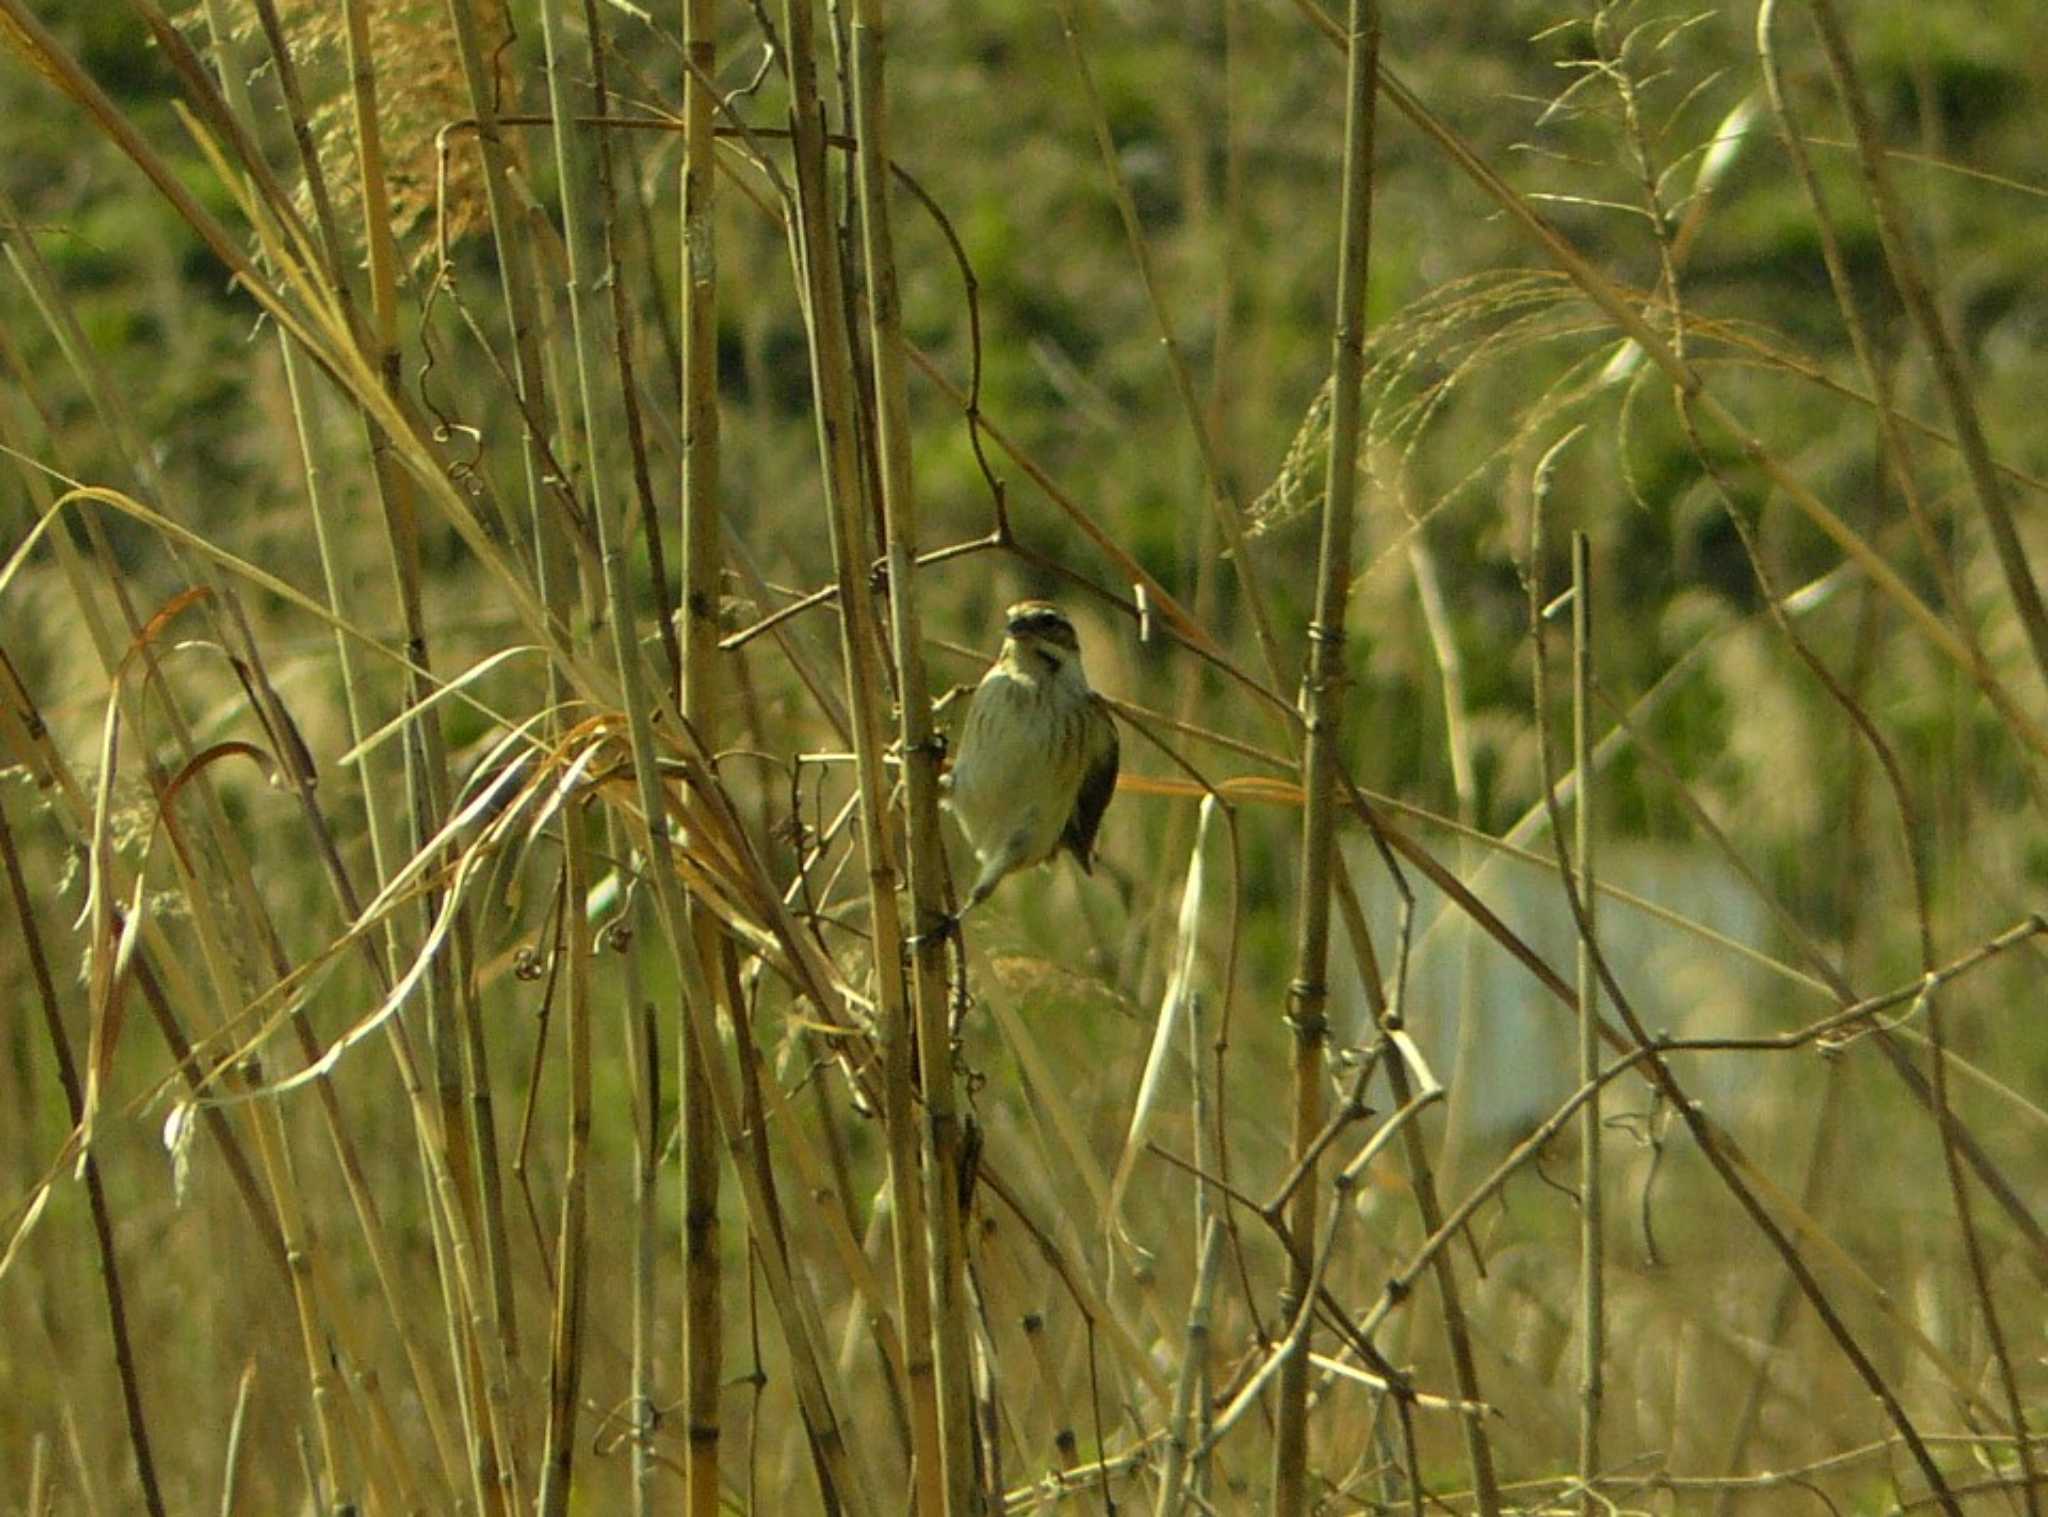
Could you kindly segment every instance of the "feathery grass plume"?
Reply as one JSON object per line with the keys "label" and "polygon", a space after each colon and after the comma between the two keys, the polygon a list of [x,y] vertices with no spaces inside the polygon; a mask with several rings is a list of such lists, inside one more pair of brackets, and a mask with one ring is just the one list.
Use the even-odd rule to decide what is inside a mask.
{"label": "feathery grass plume", "polygon": [[[375,71],[379,119],[386,149],[393,232],[415,265],[433,256],[438,235],[452,245],[487,225],[483,167],[469,131],[466,90],[446,0],[374,0],[369,7],[370,61]],[[310,121],[342,228],[354,232],[363,222],[361,178],[355,170],[354,112],[346,63],[347,14],[339,0],[278,0],[277,11],[307,90]],[[505,62],[516,32],[505,0],[474,0],[473,8],[499,88],[501,111],[518,97]],[[237,6],[236,40],[255,36],[259,26],[252,8]],[[302,213],[310,211],[310,193],[302,183],[296,192]],[[524,156],[515,138],[507,145]]]}

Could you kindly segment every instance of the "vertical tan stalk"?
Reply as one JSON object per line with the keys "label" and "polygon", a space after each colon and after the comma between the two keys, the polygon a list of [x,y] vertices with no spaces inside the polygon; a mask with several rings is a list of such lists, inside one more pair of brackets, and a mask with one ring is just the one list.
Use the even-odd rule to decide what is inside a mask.
{"label": "vertical tan stalk", "polygon": [[[399,380],[396,328],[396,263],[377,109],[375,75],[368,61],[367,15],[359,4],[347,15],[352,87],[376,320],[374,335],[356,324],[346,279],[330,272],[332,295],[371,357],[383,389],[396,400]],[[366,395],[356,392],[369,458],[385,514],[398,592],[406,614],[409,644],[424,664],[424,624],[419,615],[419,571],[411,479],[395,464],[386,427],[372,418]],[[258,0],[257,7],[294,130],[332,271],[342,267],[336,250],[344,245],[325,185],[291,55],[272,3]],[[294,328],[295,335],[280,343],[304,456],[307,487],[330,601],[348,621],[345,575],[336,567],[336,544],[341,536],[319,478],[302,389],[297,346],[306,334]],[[346,1132],[334,1114],[333,1093],[324,1079],[318,1088],[369,1249],[388,1297],[393,1295],[391,1267],[373,1197],[364,1184]],[[424,1158],[446,1205],[447,1152],[437,1115],[425,1107],[422,1084],[401,1025],[393,1022],[389,1042],[413,1108]],[[425,814],[419,795],[441,775],[437,718],[429,712],[406,744],[406,775],[416,821]],[[344,635],[337,639],[352,735],[359,740],[374,722],[366,705],[366,679],[354,638]],[[366,811],[374,870],[380,886],[388,877],[393,854],[385,807],[372,805]],[[381,949],[370,948],[378,981],[388,987],[396,955],[403,951],[397,920],[391,920]],[[437,1447],[452,1470],[451,1445],[437,1395],[423,1392],[423,1404]],[[249,116],[240,68],[224,64],[220,72],[235,115]],[[329,858],[338,900],[351,918],[360,912],[356,897],[338,861]],[[416,1385],[428,1384],[416,1341],[400,1324],[400,1333]],[[365,792],[382,794],[378,754],[363,759]],[[302,1019],[294,1022],[309,1061],[318,1049]],[[467,1240],[459,1238],[452,1258],[459,1276]],[[447,994],[439,979],[428,987],[430,998]],[[449,1314],[452,1322],[468,1317],[467,1308]],[[436,1213],[436,1239],[444,1237]]]}
{"label": "vertical tan stalk", "polygon": [[[523,452],[539,573],[538,596],[559,652],[569,652],[565,618],[557,609],[570,603],[567,551],[549,516],[549,498],[541,483],[540,445],[549,413],[543,383],[526,238],[510,185],[510,160],[497,118],[497,91],[471,0],[448,0],[448,10],[485,170],[486,200],[513,349],[510,367],[522,418]],[[485,1062],[472,1000],[465,1028],[448,1025],[435,1039],[436,1077],[450,1148],[450,1165],[467,1212],[450,1226],[473,1228],[481,1244],[491,1292],[488,1318],[478,1301],[473,1318],[496,1332],[497,1348],[483,1358],[488,1371],[482,1388],[497,1444],[496,1478],[508,1509],[523,1507],[516,1463],[525,1441],[510,1416],[513,1387],[508,1378],[519,1360],[519,1343]],[[469,1064],[472,1102],[466,1110],[459,1100],[463,1077],[455,1061],[459,1036]],[[395,331],[380,301],[379,320],[391,365],[396,363]],[[438,724],[424,719],[419,727],[430,744],[438,746]],[[560,702],[555,665],[549,666],[550,702]],[[435,978],[428,981],[430,1009]]]}
{"label": "vertical tan stalk", "polygon": [[[356,1142],[342,1118],[333,1082],[323,1079],[315,1087],[365,1243],[403,1352],[411,1382],[451,1489],[460,1487],[459,1467],[434,1383],[401,1305],[403,1296],[377,1195],[366,1175]],[[278,28],[274,7],[266,1],[258,7],[273,45],[272,60],[301,155],[301,163],[328,259],[330,288],[354,326],[353,303],[338,250],[342,244],[290,53]],[[278,348],[294,423],[307,497],[320,550],[329,605],[340,611],[345,605],[333,551],[332,507],[320,476],[314,428],[309,418],[300,345],[280,327]],[[206,11],[223,95],[235,119],[250,124],[259,118],[247,84],[248,71],[232,39],[232,27],[221,0],[207,0]],[[336,640],[352,736],[359,739],[367,729],[363,714],[364,679],[353,639],[338,635]],[[322,844],[339,905],[350,918],[360,914],[359,900],[330,843]],[[387,853],[383,807],[365,807],[377,883],[385,883]],[[389,989],[397,937],[388,934],[380,944],[365,940],[364,947],[380,986]],[[294,1017],[294,1029],[309,1063],[322,1052],[306,1018]],[[305,777],[294,779],[310,818],[320,825]],[[260,668],[255,639],[243,624],[243,643],[253,667]],[[382,754],[363,759],[365,777],[383,772]],[[366,778],[366,790],[376,789],[376,779]]]}
{"label": "vertical tan stalk", "polygon": [[[912,983],[916,1036],[898,1020],[885,1029],[884,1061],[908,1063],[915,1043],[922,1108],[925,1243],[929,1253],[929,1303],[945,1512],[970,1512],[975,1492],[970,1395],[969,1334],[961,1208],[956,1200],[961,1134],[948,1023],[947,949],[940,929],[946,919],[946,870],[938,807],[939,745],[933,724],[915,577],[919,534],[910,449],[903,333],[888,198],[890,176],[887,125],[885,0],[856,0],[851,49],[859,152],[855,161],[868,289],[891,621],[897,676],[900,739],[905,796],[908,885],[919,936]],[[906,1330],[926,1286],[916,1240],[907,1236],[908,1209],[896,1208],[896,1264]],[[921,1125],[913,1106],[889,1113],[906,1137]],[[885,1090],[908,1091],[910,1070],[885,1070]]]}
{"label": "vertical tan stalk", "polygon": [[[1221,1174],[1222,1136],[1216,1118],[1220,1100],[1212,1082],[1211,1059],[1221,1066],[1222,1056],[1216,1052],[1217,1031],[1209,1027],[1204,998],[1199,993],[1190,998],[1187,1027],[1191,1085],[1190,1122],[1197,1165],[1203,1175]],[[1188,1433],[1191,1447],[1204,1447],[1210,1430],[1215,1388],[1206,1342],[1199,1344],[1190,1336],[1189,1354],[1202,1353],[1201,1361],[1192,1367],[1196,1397]],[[1197,1182],[1191,1218],[1205,1237],[1212,1220],[1228,1238],[1233,1223],[1228,1210],[1216,1211],[1207,1183]],[[1213,1495],[1215,1460],[1206,1452],[1192,1456],[1186,1489],[1205,1502]],[[1226,1008],[1229,1002],[1231,970],[1226,966],[1222,989]],[[1233,899],[1233,917],[1238,902]]]}
{"label": "vertical tan stalk", "polygon": [[[342,1427],[350,1420],[347,1388],[337,1369],[313,1285],[311,1260],[318,1245],[311,1232],[303,1197],[287,1170],[289,1163],[286,1135],[276,1102],[254,1102],[252,1129],[256,1156],[277,1207],[277,1217],[284,1241],[302,1348],[308,1367],[312,1408],[324,1485],[319,1497],[322,1504],[341,1502],[353,1493],[342,1483]],[[261,1084],[262,1075],[252,1060],[247,1073],[252,1084]]]}
{"label": "vertical tan stalk", "polygon": [[588,1153],[592,1116],[591,1026],[591,961],[593,946],[587,903],[591,863],[583,818],[572,805],[562,812],[567,876],[563,925],[558,951],[566,956],[566,1046],[570,1103],[557,1256],[555,1304],[550,1351],[548,1409],[538,1505],[542,1517],[567,1517],[574,1470],[589,1266],[587,1229]]}
{"label": "vertical tan stalk", "polygon": [[[656,1333],[661,1323],[655,1296],[662,1225],[659,1195],[662,1148],[660,1047],[656,1006],[643,987],[638,943],[645,928],[645,911],[627,919],[637,945],[623,956],[621,1018],[632,1109],[637,1114],[633,1131],[633,1217],[630,1414],[635,1431],[650,1428],[655,1399]],[[631,1517],[649,1517],[658,1467],[649,1437],[634,1436],[631,1451]],[[624,857],[628,848],[626,827],[617,823],[608,831],[618,839],[615,854]],[[679,1036],[687,1039],[687,1029],[678,1028]]]}
{"label": "vertical tan stalk", "polygon": [[[929,1515],[946,1511],[947,1470],[942,1456],[918,1132],[910,1058],[910,1005],[896,887],[897,872],[888,824],[889,780],[884,766],[879,632],[869,579],[870,538],[861,513],[862,483],[855,445],[855,375],[825,168],[823,111],[816,91],[816,59],[811,0],[787,0],[785,34],[790,65],[797,192],[797,252],[803,278],[816,412],[839,593],[841,636],[857,772],[875,970],[879,985],[879,1035],[884,1048],[884,1116],[918,1508]],[[925,1058],[946,1056],[944,1044]]]}
{"label": "vertical tan stalk", "polygon": [[[644,820],[648,878],[659,902],[661,922],[682,987],[687,1035],[699,1040],[704,1082],[721,1142],[737,1156],[749,1146],[736,1098],[709,1057],[719,1047],[711,972],[689,925],[667,814],[636,630],[626,618],[612,617],[609,623],[637,794]],[[788,1348],[790,1374],[827,1505],[859,1517],[877,1510],[840,1420],[825,1360],[818,1349],[823,1337],[810,1288],[791,1272],[786,1253],[777,1245],[774,1203],[768,1177],[750,1157],[734,1166],[749,1225],[761,1245],[755,1252]],[[597,517],[601,565],[607,598],[619,605],[628,602],[622,525],[603,513]]]}
{"label": "vertical tan stalk", "polygon": [[[639,950],[630,947],[622,956],[622,1029],[633,1116],[633,1220],[631,1346],[631,1403],[634,1427],[650,1427],[655,1367],[656,1287],[661,1216],[659,1201],[662,1090],[657,1009],[643,994]],[[621,266],[622,224],[610,133],[595,132],[598,209],[604,232],[604,263],[598,281],[609,289],[619,388],[627,442],[648,543],[652,599],[673,677],[680,690],[684,665],[667,582],[657,510],[648,463],[633,357],[633,326],[625,273]],[[709,1099],[698,1092],[684,1108],[685,1215],[716,1217],[718,1168]],[[590,41],[592,105],[598,118],[610,115],[606,34],[597,0],[583,0],[584,29]],[[657,1466],[649,1437],[635,1436],[630,1444],[632,1517],[647,1517]],[[709,1331],[698,1330],[696,1341],[720,1344],[716,1245],[706,1250],[713,1291],[708,1311]],[[605,818],[610,856],[626,858],[631,848],[623,819],[613,810]],[[686,1335],[686,1483],[696,1468],[688,1379],[695,1369]],[[710,1176],[709,1202],[693,1211],[688,1204],[693,1179]],[[697,1376],[706,1385],[715,1416],[719,1368],[716,1362]],[[694,1070],[697,1051],[680,1027],[681,1058]],[[635,208],[645,217],[645,202],[636,197]]]}
{"label": "vertical tan stalk", "polygon": [[[1288,1211],[1288,1226],[1295,1243],[1285,1310],[1290,1316],[1303,1306],[1313,1283],[1309,1244],[1318,1234],[1319,1199],[1313,1146],[1322,1127],[1330,893],[1344,673],[1344,625],[1351,574],[1353,523],[1357,495],[1360,394],[1364,357],[1364,311],[1369,262],[1375,88],[1379,27],[1376,0],[1351,0],[1348,34],[1345,135],[1333,365],[1332,419],[1314,612],[1301,703],[1308,737],[1302,763],[1305,806],[1294,977],[1288,1016],[1294,1042],[1292,1153],[1305,1172]],[[1297,1517],[1306,1510],[1309,1485],[1307,1440],[1308,1342],[1307,1335],[1280,1374],[1271,1508],[1277,1517]]]}
{"label": "vertical tan stalk", "polygon": [[1198,1249],[1196,1279],[1188,1309],[1182,1361],[1165,1438],[1158,1493],[1154,1507],[1155,1517],[1173,1517],[1181,1510],[1188,1471],[1188,1451],[1202,1430],[1195,1411],[1196,1397],[1207,1395],[1207,1364],[1213,1294],[1223,1251],[1224,1234],[1220,1223],[1212,1216],[1204,1225]]}
{"label": "vertical tan stalk", "polygon": [[[563,809],[564,857],[563,930],[558,951],[569,956],[565,975],[569,1106],[549,1375],[549,1400],[538,1507],[544,1517],[566,1517],[573,1483],[588,1276],[588,1150],[592,1119],[591,1022],[591,958],[593,947],[588,908],[591,862],[583,817],[574,805]],[[594,381],[598,360],[594,313],[585,312],[586,271],[589,267],[580,166],[569,132],[573,114],[565,78],[563,0],[544,0],[541,10],[565,253],[568,269],[567,294],[583,434],[588,451],[587,490],[592,512],[605,510],[605,461],[599,454]],[[608,615],[637,625],[632,604],[613,603]],[[561,555],[543,550],[541,561],[548,573],[560,567]],[[550,669],[550,697],[559,701],[563,688],[558,671]],[[556,592],[565,598],[570,586],[560,583]]]}
{"label": "vertical tan stalk", "polygon": [[[682,269],[682,586],[680,626],[680,710],[714,752],[718,717],[720,534],[714,111],[716,22],[712,0],[684,0],[684,45],[690,65],[684,80],[685,141],[681,207]],[[718,1218],[720,1164],[699,1047],[684,1029],[678,1039],[682,1201],[685,1232],[683,1354],[685,1437],[685,1513],[709,1517],[718,1510],[720,1445],[719,1391],[722,1372],[722,1290]],[[710,920],[692,906],[690,924],[703,954],[712,941]]]}
{"label": "vertical tan stalk", "polygon": [[[489,1513],[500,1498],[500,1465],[487,1450],[508,1448],[512,1440],[500,1425],[487,1437],[492,1421],[488,1397],[470,1372],[482,1353],[465,1352],[463,1324],[476,1320],[478,1303],[456,1299],[457,1282],[469,1276],[463,1260],[470,1238],[474,1172],[466,1162],[465,1127],[444,1073],[437,1106],[429,1107],[423,1077],[415,1073],[407,1083],[414,1090],[421,1145],[431,1167],[441,1168],[453,1202],[436,1221],[433,1233],[443,1290],[452,1294],[443,1306],[452,1341],[450,1354],[471,1431],[470,1463],[481,1509]],[[347,0],[346,37],[371,297],[366,353],[384,389],[394,400],[400,393],[400,353],[397,324],[398,262],[371,47],[369,10],[363,0]],[[366,413],[365,436],[386,524],[396,594],[401,606],[409,658],[424,669],[427,660],[417,508],[411,480],[392,455],[390,434]],[[407,735],[402,752],[414,848],[433,834],[435,809],[426,795],[434,772],[426,749],[437,742],[438,718],[430,709]],[[438,1029],[446,1019],[444,978],[435,974],[426,985],[427,1023]],[[418,704],[429,689],[416,675],[407,681],[406,703]],[[378,859],[381,886],[396,854],[383,850]],[[430,920],[435,906],[431,899],[422,902],[422,920]],[[436,1040],[452,1060],[453,1039]],[[371,806],[372,827],[379,825],[381,807]]]}
{"label": "vertical tan stalk", "polygon": [[1599,1465],[1599,1428],[1603,1395],[1604,1286],[1603,1209],[1601,1186],[1601,1099],[1597,1084],[1600,1065],[1600,1000],[1593,945],[1595,914],[1592,807],[1592,611],[1588,537],[1575,531],[1571,540],[1573,636],[1573,681],[1576,881],[1565,882],[1578,893],[1582,920],[1577,956],[1579,1082],[1593,1089],[1580,1111],[1580,1293],[1581,1341],[1578,1473],[1583,1486],[1580,1509],[1589,1517],[1605,1508],[1593,1489]]}
{"label": "vertical tan stalk", "polygon": [[[726,965],[703,951],[681,884],[651,714],[657,702],[668,708],[667,701],[648,688],[637,625],[626,612],[634,600],[627,578],[625,516],[608,505],[593,511],[604,597],[615,612],[608,619],[621,713],[644,830],[645,876],[659,901],[661,922],[681,985],[685,1036],[694,1040],[704,1102],[710,1109],[712,1129],[735,1162],[740,1196],[757,1248],[757,1258],[787,1346],[789,1371],[820,1484],[823,1507],[861,1517],[878,1509],[838,1409],[848,1403],[835,1386],[820,1348],[823,1332],[807,1278],[794,1273],[780,1235],[772,1172],[767,1165],[766,1143],[749,1134],[745,1115],[715,1062],[719,1041],[715,979],[727,978]],[[687,784],[701,790],[716,784],[708,769],[709,751],[684,729],[677,738],[689,755]]]}

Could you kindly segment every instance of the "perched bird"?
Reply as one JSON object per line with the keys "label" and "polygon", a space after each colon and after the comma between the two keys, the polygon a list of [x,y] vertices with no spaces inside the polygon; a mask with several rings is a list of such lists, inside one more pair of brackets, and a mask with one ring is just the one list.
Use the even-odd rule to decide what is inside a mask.
{"label": "perched bird", "polygon": [[972,697],[947,784],[947,801],[982,866],[961,912],[980,904],[1009,873],[1051,860],[1063,846],[1087,873],[1100,822],[1115,789],[1119,765],[1119,743],[1113,717],[1087,684],[1073,623],[1054,604],[1028,599],[1008,607],[1003,648]]}

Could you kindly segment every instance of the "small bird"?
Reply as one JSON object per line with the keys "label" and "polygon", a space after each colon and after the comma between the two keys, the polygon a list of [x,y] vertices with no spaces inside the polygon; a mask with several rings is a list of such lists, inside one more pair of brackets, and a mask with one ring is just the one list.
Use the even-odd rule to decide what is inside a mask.
{"label": "small bird", "polygon": [[972,697],[947,785],[947,801],[982,867],[960,914],[983,902],[1006,876],[1027,866],[1048,862],[1065,846],[1087,874],[1100,823],[1115,789],[1119,766],[1119,742],[1113,718],[1086,681],[1074,627],[1063,611],[1043,600],[1025,600],[1008,607],[1003,648]]}

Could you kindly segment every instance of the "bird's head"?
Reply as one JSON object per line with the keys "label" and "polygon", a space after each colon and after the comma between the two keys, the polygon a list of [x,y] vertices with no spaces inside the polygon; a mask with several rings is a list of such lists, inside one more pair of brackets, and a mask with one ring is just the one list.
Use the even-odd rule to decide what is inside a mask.
{"label": "bird's head", "polygon": [[1025,600],[1011,605],[1007,610],[1003,656],[1012,663],[1036,673],[1059,673],[1066,670],[1081,671],[1078,640],[1072,623],[1057,606],[1045,600]]}

